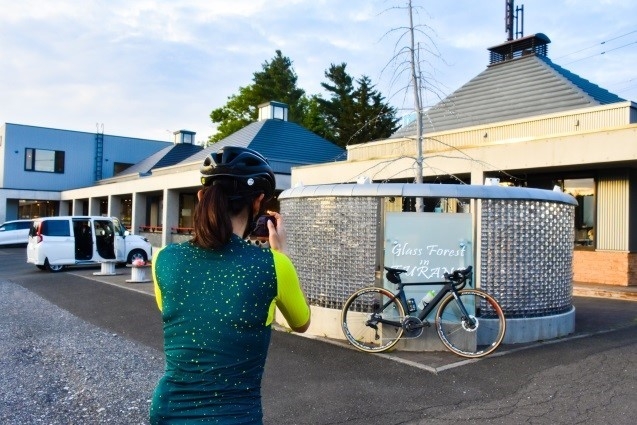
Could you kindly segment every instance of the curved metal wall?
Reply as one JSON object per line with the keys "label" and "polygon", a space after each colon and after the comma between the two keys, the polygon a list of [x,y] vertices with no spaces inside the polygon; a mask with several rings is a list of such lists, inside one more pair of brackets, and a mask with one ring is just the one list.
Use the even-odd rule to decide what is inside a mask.
{"label": "curved metal wall", "polygon": [[507,317],[533,317],[557,314],[569,311],[572,306],[572,277],[574,222],[574,206],[551,202],[524,200],[481,200],[480,249],[477,254],[480,258],[480,287],[498,299]]}
{"label": "curved metal wall", "polygon": [[287,235],[288,252],[295,266],[305,293],[311,305],[336,309],[340,310],[345,300],[357,289],[375,284],[376,250],[379,217],[378,206],[381,198],[375,197],[317,197],[313,198],[292,198],[281,201],[281,211],[284,216]]}
{"label": "curved metal wall", "polygon": [[[479,210],[479,242],[475,256],[480,265],[479,285],[498,299],[508,317],[533,317],[554,315],[569,311],[572,306],[572,273],[575,201],[547,190],[544,201],[535,195],[532,200],[520,198],[525,192],[509,188],[507,193],[513,195],[506,199],[482,199],[477,203]],[[302,285],[311,305],[339,310],[350,294],[356,290],[376,283],[377,251],[381,240],[382,219],[379,205],[389,193],[381,195],[333,196],[333,190],[318,190],[314,188],[309,191],[289,191],[280,197],[281,211],[285,218],[289,253],[297,269]],[[493,193],[503,193],[498,187]]]}

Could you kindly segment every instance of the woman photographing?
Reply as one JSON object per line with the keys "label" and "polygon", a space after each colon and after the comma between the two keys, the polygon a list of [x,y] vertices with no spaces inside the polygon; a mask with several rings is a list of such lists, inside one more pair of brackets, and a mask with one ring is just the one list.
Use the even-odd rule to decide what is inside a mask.
{"label": "woman photographing", "polygon": [[152,263],[156,300],[162,314],[166,363],[165,371],[155,390],[150,411],[151,424],[177,423],[262,424],[262,414],[260,388],[276,305],[294,332],[305,332],[310,325],[310,312],[293,265],[285,253],[285,233],[281,214],[271,212],[277,223],[267,222],[269,248],[264,249],[246,241],[265,202],[273,197],[276,185],[274,174],[267,160],[257,152],[246,148],[225,147],[206,158],[201,169],[202,188],[198,193],[199,200],[194,213],[194,236],[190,241],[168,245],[157,252]]}

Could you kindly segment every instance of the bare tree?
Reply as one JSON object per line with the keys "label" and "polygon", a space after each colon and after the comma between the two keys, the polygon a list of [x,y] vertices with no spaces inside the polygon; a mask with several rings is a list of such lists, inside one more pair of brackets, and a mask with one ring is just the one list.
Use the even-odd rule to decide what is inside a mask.
{"label": "bare tree", "polygon": [[[442,100],[441,91],[438,87],[432,73],[423,73],[421,65],[423,61],[428,67],[433,65],[423,57],[431,56],[438,59],[442,58],[433,39],[430,34],[434,32],[432,28],[425,24],[414,24],[414,13],[416,8],[410,0],[403,6],[397,6],[390,9],[406,10],[409,18],[409,25],[392,29],[384,35],[400,32],[394,51],[394,55],[383,71],[391,64],[395,65],[393,79],[393,83],[405,78],[404,73],[409,72],[408,84],[401,87],[398,91],[404,91],[406,97],[410,88],[413,96],[413,105],[416,117],[415,123],[416,127],[416,170],[415,183],[423,183],[423,168],[424,154],[423,150],[424,132],[423,119],[424,115],[422,97],[423,91],[429,90]],[[416,211],[424,212],[424,206],[422,198],[416,198]],[[416,41],[416,36],[422,36],[426,40],[425,44]],[[408,46],[402,44],[408,36]]]}

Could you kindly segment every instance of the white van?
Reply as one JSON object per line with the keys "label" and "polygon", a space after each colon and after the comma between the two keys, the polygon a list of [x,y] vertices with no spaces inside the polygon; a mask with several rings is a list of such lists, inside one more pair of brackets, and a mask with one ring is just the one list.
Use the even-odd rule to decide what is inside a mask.
{"label": "white van", "polygon": [[27,243],[29,230],[32,224],[32,220],[14,220],[12,221],[8,221],[0,225],[0,245],[23,245]]}
{"label": "white van", "polygon": [[42,270],[46,269],[52,272],[57,272],[63,270],[65,266],[92,264],[107,261],[131,263],[134,259],[141,259],[147,262],[152,256],[152,247],[146,238],[130,234],[124,227],[117,218],[96,216],[62,216],[58,217],[47,217],[34,219],[29,232],[27,248],[27,262],[35,265]]}

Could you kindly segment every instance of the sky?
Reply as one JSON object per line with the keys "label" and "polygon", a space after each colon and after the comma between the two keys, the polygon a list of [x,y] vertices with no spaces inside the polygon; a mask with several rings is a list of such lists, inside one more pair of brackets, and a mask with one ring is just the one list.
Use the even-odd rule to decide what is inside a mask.
{"label": "sky", "polygon": [[[347,63],[346,70],[354,79],[366,75],[401,116],[413,109],[406,58],[401,52],[409,43],[405,30],[410,20],[403,0],[0,0],[0,125],[7,122],[28,125],[169,141],[175,131],[183,129],[196,132],[196,142],[205,142],[215,131],[209,112],[225,105],[229,97],[253,82],[253,76],[280,51],[289,58],[298,77],[297,85],[309,95],[326,94],[320,86],[330,65]],[[549,37],[548,56],[553,62],[627,100],[637,101],[637,2],[633,0],[516,0],[515,7],[524,7],[523,36],[543,33]],[[505,0],[414,0],[414,24],[420,28],[415,40],[421,48],[420,68],[429,89],[423,92],[425,106],[432,106],[486,69],[489,59],[488,48],[505,43]]]}

